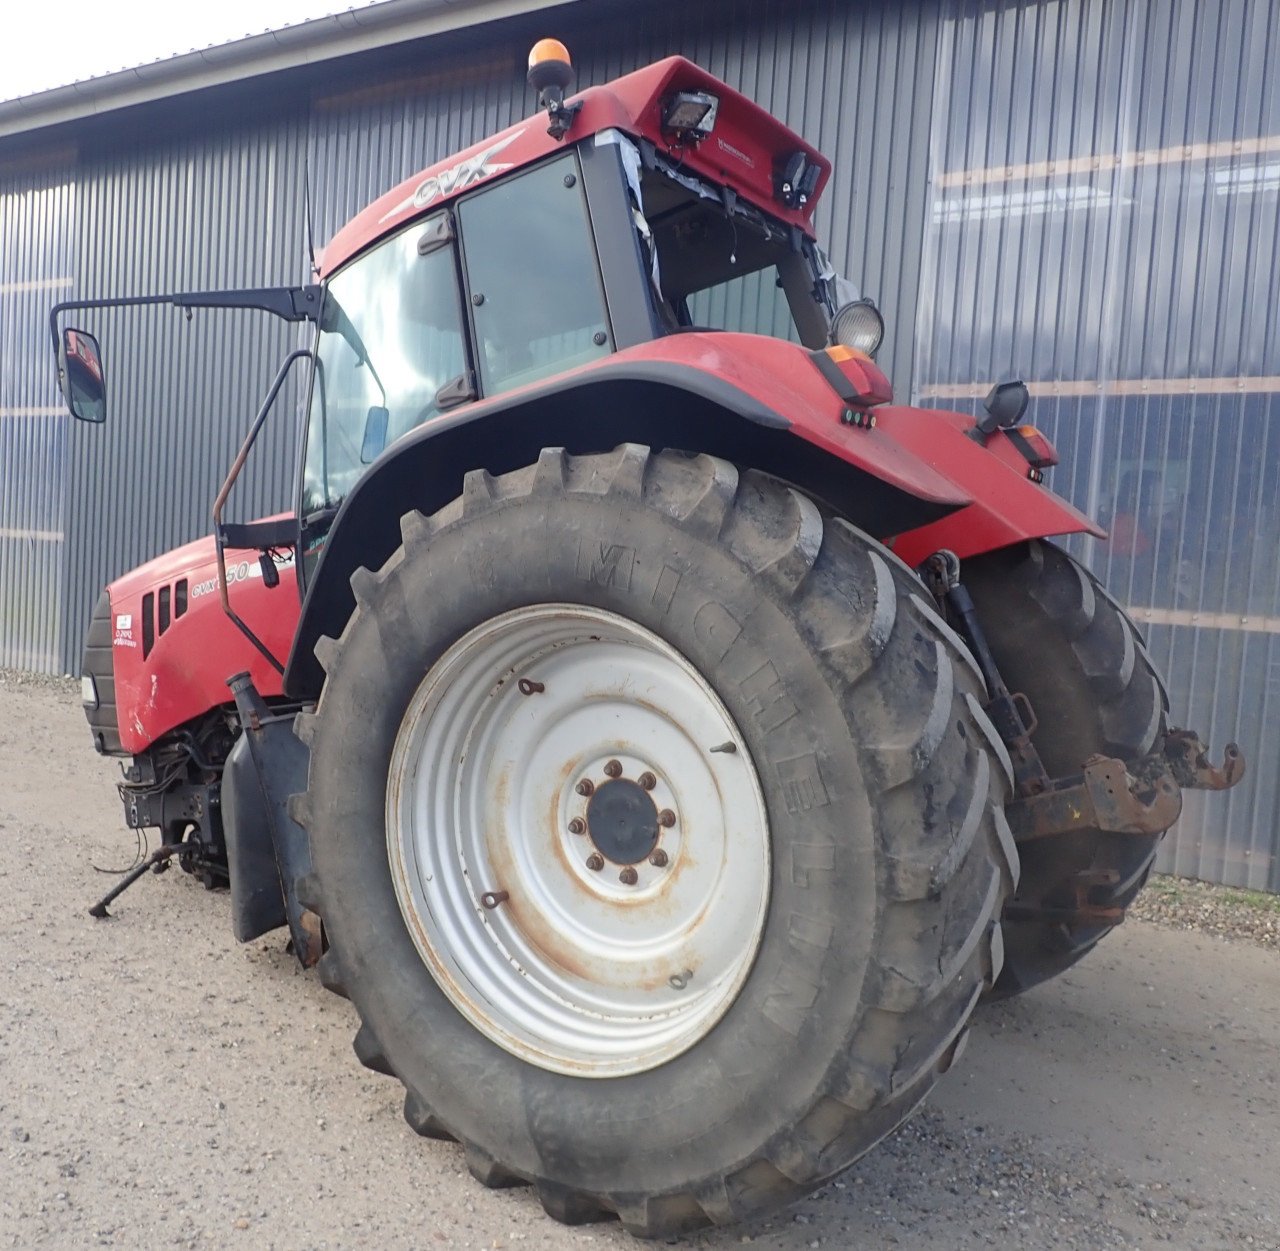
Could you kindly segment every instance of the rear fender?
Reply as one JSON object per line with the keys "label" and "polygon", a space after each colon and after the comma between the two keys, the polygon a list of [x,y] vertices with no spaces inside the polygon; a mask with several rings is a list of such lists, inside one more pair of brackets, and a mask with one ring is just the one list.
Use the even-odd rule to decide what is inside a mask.
{"label": "rear fender", "polygon": [[[537,385],[477,403],[420,427],[392,445],[358,483],[338,512],[308,586],[285,677],[285,691],[294,698],[317,698],[324,677],[312,650],[321,635],[338,635],[355,607],[349,579],[360,565],[378,570],[400,545],[400,516],[415,509],[431,514],[459,495],[466,472],[481,467],[496,475],[534,463],[543,447],[562,447],[576,455],[607,451],[625,442],[706,453],[780,477],[830,506],[871,536],[884,540],[926,528],[974,505],[974,496],[950,476],[948,460],[929,451],[929,429],[967,446],[967,451],[990,460],[1011,493],[1025,486],[1049,501],[1054,497],[1025,481],[1025,474],[969,441],[950,419],[972,424],[972,419],[924,410],[875,408],[899,415],[888,423],[854,425],[842,419],[851,411],[802,348],[776,339],[729,333],[687,333],[645,343]],[[1028,529],[1021,537],[1075,529],[1079,514],[1042,509],[1049,530]],[[925,426],[925,436],[909,444],[900,434],[914,418]]]}
{"label": "rear fender", "polygon": [[1105,537],[1105,532],[1080,510],[1035,481],[1028,462],[1003,430],[994,432],[983,445],[968,436],[975,420],[968,415],[938,410],[888,406],[876,410],[878,427],[902,447],[945,474],[971,501],[964,507],[923,526],[898,535],[891,546],[907,564],[916,567],[936,551],[946,548],[963,558],[1002,548],[1029,539],[1076,533]]}

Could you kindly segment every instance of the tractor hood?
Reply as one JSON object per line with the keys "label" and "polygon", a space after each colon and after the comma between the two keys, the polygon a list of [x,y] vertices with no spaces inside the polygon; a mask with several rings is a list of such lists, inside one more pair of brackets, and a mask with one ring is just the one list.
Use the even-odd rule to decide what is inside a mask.
{"label": "tractor hood", "polygon": [[[264,697],[281,694],[281,676],[269,666],[222,611],[214,539],[208,535],[153,559],[112,582],[107,588],[110,600],[110,645],[116,704],[122,711],[119,733],[121,747],[130,754],[142,751],[164,733],[213,707],[232,702],[226,679],[247,669]],[[279,565],[280,585],[266,587],[257,553],[228,552],[227,569],[229,591],[236,610],[280,656],[288,653],[300,608],[292,553]]]}

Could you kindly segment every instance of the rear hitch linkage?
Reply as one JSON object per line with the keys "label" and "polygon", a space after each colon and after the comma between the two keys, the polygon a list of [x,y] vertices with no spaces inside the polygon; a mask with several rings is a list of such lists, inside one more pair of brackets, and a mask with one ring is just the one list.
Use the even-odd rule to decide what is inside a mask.
{"label": "rear hitch linkage", "polygon": [[1052,789],[1053,782],[1031,740],[1037,722],[1029,701],[1024,694],[1011,694],[1004,682],[978,619],[976,607],[969,592],[960,581],[960,560],[954,553],[944,549],[929,557],[922,570],[939,602],[950,608],[986,682],[990,698],[984,709],[1010,753],[1017,795],[1038,794]]}
{"label": "rear hitch linkage", "polygon": [[1058,779],[1050,778],[1030,738],[1038,724],[1028,698],[1008,691],[983,632],[973,600],[959,578],[960,562],[953,552],[943,550],[930,557],[921,570],[937,598],[950,609],[987,682],[990,700],[984,708],[1011,754],[1016,795],[1004,808],[1015,840],[1024,842],[1091,829],[1121,834],[1149,836],[1167,831],[1181,814],[1183,789],[1223,790],[1238,784],[1245,772],[1244,756],[1236,743],[1228,743],[1221,767],[1210,763],[1207,748],[1193,731],[1168,729],[1161,750],[1131,761],[1096,755],[1084,761],[1081,775]]}

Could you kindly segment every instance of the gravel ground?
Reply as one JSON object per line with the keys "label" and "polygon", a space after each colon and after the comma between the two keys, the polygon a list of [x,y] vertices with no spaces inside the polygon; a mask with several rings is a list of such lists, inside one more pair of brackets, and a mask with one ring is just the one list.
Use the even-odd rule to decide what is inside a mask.
{"label": "gravel ground", "polygon": [[[570,1230],[548,1222],[528,1190],[485,1192],[469,1179],[456,1146],[417,1140],[402,1123],[396,1084],[360,1069],[349,1051],[355,1013],[295,966],[278,934],[240,947],[230,936],[226,894],[207,892],[177,871],[143,881],[114,906],[112,922],[92,922],[85,907],[109,882],[90,865],[124,865],[134,856],[135,836],[122,828],[111,764],[92,755],[73,681],[0,675],[0,1247],[491,1248],[637,1248],[616,1225]],[[980,1011],[967,1051],[926,1107],[887,1142],[809,1200],[768,1222],[687,1239],[690,1248],[898,1247],[937,1251],[1016,1244],[1019,1249],[1143,1247],[1280,1249],[1280,1203],[1273,1164],[1280,1144],[1280,965],[1269,902],[1166,879],[1146,894],[1140,911],[1073,972],[1019,999]]]}
{"label": "gravel ground", "polygon": [[1193,930],[1233,940],[1243,941],[1280,951],[1280,896],[1219,886],[1188,879],[1172,877],[1157,877],[1152,879],[1137,900],[1130,917],[1181,930]]}

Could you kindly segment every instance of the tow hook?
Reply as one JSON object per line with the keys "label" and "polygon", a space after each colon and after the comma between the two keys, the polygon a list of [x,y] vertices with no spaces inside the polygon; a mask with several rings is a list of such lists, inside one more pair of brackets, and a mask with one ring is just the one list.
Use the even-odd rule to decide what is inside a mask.
{"label": "tow hook", "polygon": [[1037,726],[1034,710],[1023,694],[1009,692],[988,644],[972,598],[960,579],[960,562],[953,552],[943,549],[931,556],[920,569],[938,601],[949,609],[985,678],[990,698],[984,709],[1010,752],[1015,794],[1004,809],[1015,841],[1023,842],[1090,829],[1145,836],[1166,832],[1181,814],[1183,789],[1225,790],[1237,784],[1245,773],[1245,760],[1237,744],[1227,744],[1221,767],[1210,763],[1207,748],[1194,732],[1174,729],[1167,730],[1161,751],[1130,761],[1097,755],[1084,761],[1082,774],[1064,778],[1050,778],[1031,738]]}
{"label": "tow hook", "polygon": [[1025,842],[1086,829],[1146,836],[1163,833],[1175,823],[1182,809],[1182,789],[1222,790],[1238,784],[1245,772],[1244,756],[1235,742],[1227,745],[1222,767],[1210,764],[1206,747],[1192,731],[1169,730],[1162,751],[1132,761],[1096,756],[1087,761],[1081,777],[1055,780],[1051,790],[1010,800],[1005,810],[1015,841]]}
{"label": "tow hook", "polygon": [[1194,732],[1170,728],[1166,735],[1164,753],[1168,761],[1170,770],[1180,786],[1187,789],[1223,790],[1235,786],[1245,774],[1245,761],[1238,745],[1233,742],[1227,745],[1224,752],[1224,764],[1220,767],[1210,765],[1208,758],[1208,749]]}

